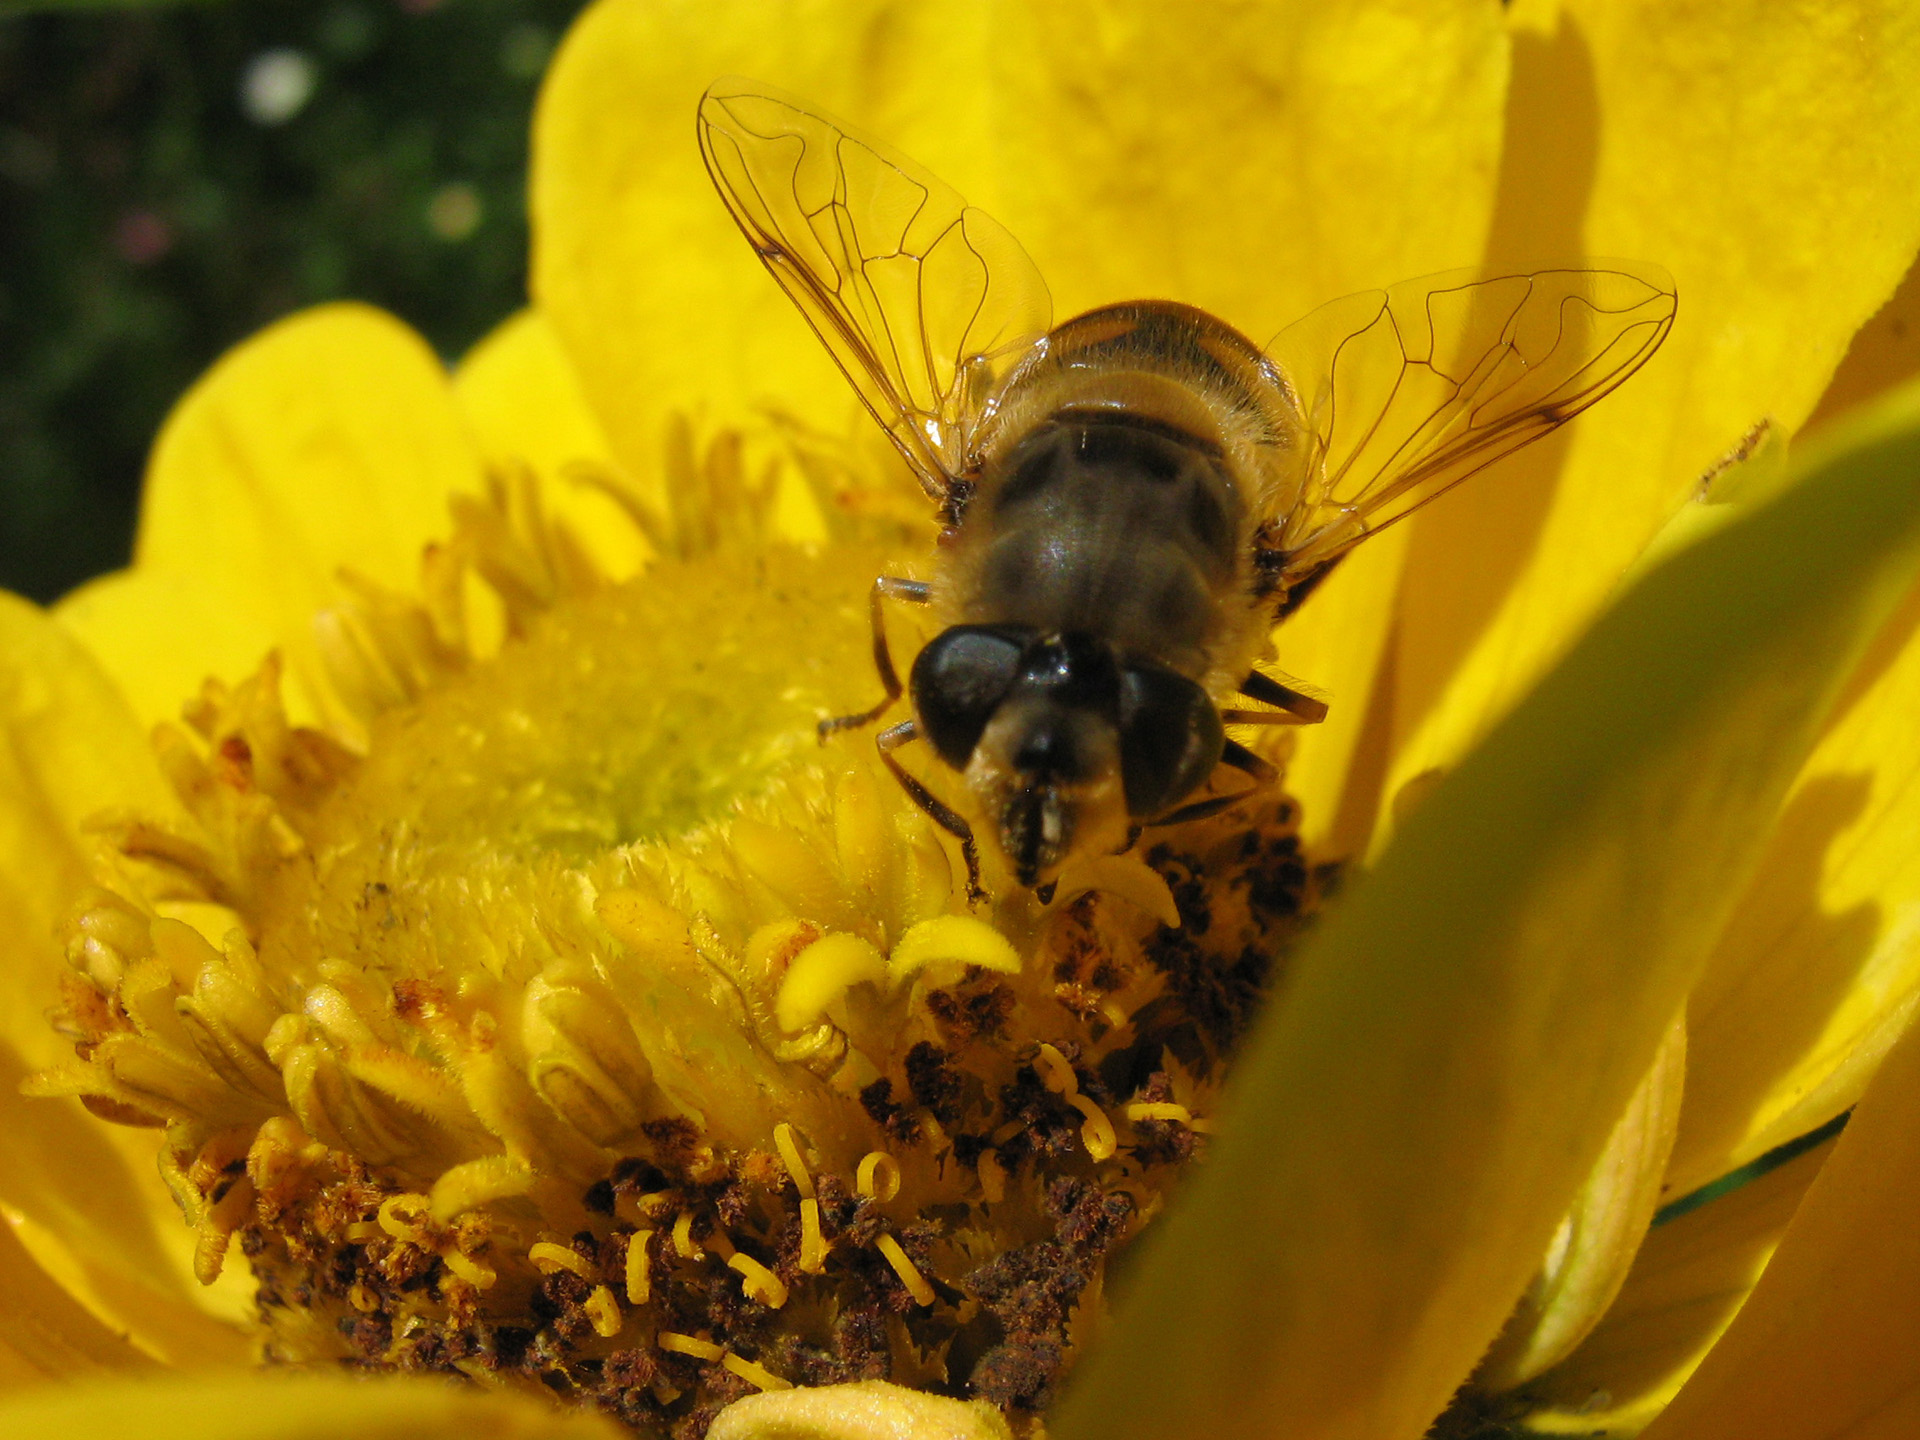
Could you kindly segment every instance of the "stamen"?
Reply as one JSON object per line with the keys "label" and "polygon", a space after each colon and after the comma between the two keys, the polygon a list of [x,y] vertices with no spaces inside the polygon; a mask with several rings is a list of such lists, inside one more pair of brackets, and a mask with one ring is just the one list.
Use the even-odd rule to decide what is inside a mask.
{"label": "stamen", "polygon": [[707,1340],[683,1333],[663,1330],[656,1335],[656,1346],[662,1350],[686,1355],[709,1362],[720,1360],[725,1353],[724,1347]]}
{"label": "stamen", "polygon": [[672,1228],[671,1237],[674,1250],[681,1258],[692,1260],[701,1258],[706,1252],[693,1240],[691,1232],[695,1217],[691,1210],[682,1210]]}
{"label": "stamen", "polygon": [[460,1215],[495,1200],[513,1198],[527,1193],[533,1185],[533,1172],[525,1162],[515,1157],[496,1154],[454,1166],[443,1173],[430,1189],[429,1212],[434,1220],[444,1225]]}
{"label": "stamen", "polygon": [[859,1164],[856,1179],[856,1187],[859,1194],[883,1203],[897,1196],[901,1182],[900,1167],[891,1155],[882,1151],[874,1151],[865,1156]]}
{"label": "stamen", "polygon": [[426,1222],[430,1207],[429,1197],[419,1194],[403,1193],[389,1197],[381,1204],[376,1217],[379,1228],[394,1239],[425,1247],[430,1244],[430,1233]]}
{"label": "stamen", "polygon": [[800,1195],[807,1200],[813,1199],[816,1193],[813,1180],[798,1147],[791,1124],[783,1121],[774,1127],[775,1144],[784,1166]]}
{"label": "stamen", "polygon": [[726,1263],[743,1276],[743,1291],[752,1297],[759,1300],[772,1309],[780,1309],[788,1300],[788,1287],[770,1270],[758,1261],[743,1253],[735,1252]]}
{"label": "stamen", "polygon": [[625,1319],[611,1290],[606,1285],[597,1285],[582,1306],[595,1332],[603,1338],[612,1338],[618,1335],[624,1326]]}
{"label": "stamen", "polygon": [[874,1244],[896,1273],[911,1296],[922,1307],[932,1306],[936,1298],[936,1292],[907,1255],[896,1238],[890,1234],[883,1232],[876,1237]]}
{"label": "stamen", "polygon": [[1065,1098],[1086,1117],[1080,1131],[1083,1141],[1091,1158],[1097,1162],[1110,1158],[1117,1150],[1117,1136],[1110,1119],[1102,1108],[1085,1095],[1076,1093]]}
{"label": "stamen", "polygon": [[994,1150],[986,1149],[981,1152],[976,1161],[976,1170],[984,1198],[989,1203],[998,1203],[1005,1198],[1007,1173]]}
{"label": "stamen", "polygon": [[898,986],[929,966],[938,966],[937,976],[957,979],[968,965],[1007,974],[1019,974],[1023,967],[1019,953],[999,930],[970,916],[946,915],[918,922],[901,937],[886,961],[893,985]]}
{"label": "stamen", "polygon": [[790,1382],[774,1374],[758,1364],[728,1351],[721,1359],[725,1368],[762,1391],[783,1390],[793,1388]]}
{"label": "stamen", "polygon": [[550,1242],[537,1242],[528,1249],[528,1259],[545,1274],[553,1274],[560,1270],[565,1270],[586,1279],[592,1278],[595,1270],[588,1260],[570,1247]]}
{"label": "stamen", "polygon": [[633,1232],[629,1238],[625,1266],[625,1283],[629,1302],[636,1306],[648,1304],[651,1292],[649,1250],[650,1242],[655,1232],[651,1229],[641,1229]]}
{"label": "stamen", "polygon": [[1061,1052],[1050,1043],[1042,1042],[1034,1059],[1034,1068],[1048,1089],[1063,1098],[1069,1098],[1078,1092],[1078,1082],[1072,1067]]}
{"label": "stamen", "polygon": [[1149,1121],[1171,1122],[1191,1128],[1192,1116],[1185,1106],[1171,1102],[1131,1102],[1124,1107],[1124,1115],[1130,1122],[1137,1123]]}
{"label": "stamen", "polygon": [[1093,857],[1072,862],[1061,872],[1055,898],[1055,906],[1062,906],[1087,892],[1106,892],[1121,898],[1165,926],[1178,927],[1181,922],[1180,912],[1165,878],[1132,855]]}
{"label": "stamen", "polygon": [[819,1202],[812,1197],[801,1202],[801,1240],[798,1264],[802,1271],[809,1274],[824,1273],[827,1248],[821,1228]]}
{"label": "stamen", "polygon": [[852,934],[830,934],[811,944],[794,959],[782,981],[774,1008],[776,1022],[787,1034],[795,1034],[823,1017],[830,1006],[858,983],[883,985],[887,977],[886,961],[869,941]]}
{"label": "stamen", "polygon": [[497,1272],[491,1267],[463,1253],[458,1248],[450,1247],[439,1252],[443,1262],[453,1274],[482,1291],[489,1289],[497,1282]]}

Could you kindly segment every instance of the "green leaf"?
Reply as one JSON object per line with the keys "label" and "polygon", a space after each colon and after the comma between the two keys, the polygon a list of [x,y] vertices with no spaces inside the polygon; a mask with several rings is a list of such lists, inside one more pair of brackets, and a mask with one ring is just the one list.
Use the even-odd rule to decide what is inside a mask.
{"label": "green leaf", "polygon": [[1843,678],[1920,568],[1920,386],[1902,391],[1797,460],[1795,481],[1772,501],[1649,571],[1409,820],[1373,875],[1356,887],[1307,950],[1241,1064],[1216,1153],[1159,1232],[1120,1302],[1121,1322],[1086,1367],[1051,1431],[1061,1440],[1125,1433],[1132,1440],[1247,1434],[1410,1440],[1421,1435],[1496,1336],[1687,993]]}

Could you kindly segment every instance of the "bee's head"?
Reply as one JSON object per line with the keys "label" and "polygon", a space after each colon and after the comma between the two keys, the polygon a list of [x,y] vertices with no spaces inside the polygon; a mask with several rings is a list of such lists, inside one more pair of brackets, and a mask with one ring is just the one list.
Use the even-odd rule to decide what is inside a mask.
{"label": "bee's head", "polygon": [[1050,879],[1073,853],[1105,854],[1124,848],[1130,822],[1163,812],[1199,786],[1219,759],[1223,737],[1217,713],[1200,686],[1162,666],[1119,656],[1109,643],[1083,633],[1045,634],[1013,626],[955,626],[924,648],[912,669],[912,696],[928,739],[946,762],[961,770],[1008,863],[1025,886]]}

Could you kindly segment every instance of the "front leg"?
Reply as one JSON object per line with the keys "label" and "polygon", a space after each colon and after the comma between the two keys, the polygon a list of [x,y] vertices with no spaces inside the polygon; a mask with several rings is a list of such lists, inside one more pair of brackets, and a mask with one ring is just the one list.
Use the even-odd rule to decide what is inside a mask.
{"label": "front leg", "polygon": [[1255,669],[1239,687],[1239,694],[1277,708],[1269,711],[1227,709],[1220,712],[1223,723],[1230,724],[1301,725],[1322,723],[1329,710],[1326,701],[1308,693],[1285,686]]}
{"label": "front leg", "polygon": [[910,720],[890,727],[876,737],[876,746],[883,761],[910,798],[937,824],[958,839],[968,873],[968,892],[970,903],[978,905],[988,899],[980,883],[980,866],[977,846],[972,829],[964,817],[938,799],[923,783],[906,771],[893,755],[893,751],[920,738],[917,722]]}
{"label": "front leg", "polygon": [[884,623],[883,600],[894,599],[924,605],[930,601],[930,586],[926,583],[892,576],[878,576],[870,589],[869,602],[874,662],[885,692],[884,698],[868,711],[826,719],[818,723],[820,741],[841,730],[860,728],[877,720],[903,693],[903,688],[892,660]]}

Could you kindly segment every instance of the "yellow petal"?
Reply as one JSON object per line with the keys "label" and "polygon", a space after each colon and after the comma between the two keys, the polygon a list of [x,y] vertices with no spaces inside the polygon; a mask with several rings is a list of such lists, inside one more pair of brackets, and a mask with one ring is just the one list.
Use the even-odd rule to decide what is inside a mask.
{"label": "yellow petal", "polygon": [[1104,301],[1163,294],[1210,307],[1261,340],[1327,298],[1471,260],[1483,243],[1506,56],[1496,14],[1486,6],[1435,0],[1237,7],[1196,26],[1187,12],[1150,2],[988,8],[864,0],[803,8],[770,25],[763,7],[741,0],[682,10],[631,0],[605,0],[576,25],[551,70],[536,120],[532,206],[535,226],[534,287],[620,457],[637,475],[655,472],[672,411],[726,420],[766,397],[818,427],[839,433],[857,412],[846,383],[735,231],[702,171],[691,132],[696,98],[714,78],[747,73],[818,103],[917,159],[1009,226],[1050,280],[1059,317]]}
{"label": "yellow petal", "polygon": [[[306,712],[325,712],[309,628],[315,611],[339,596],[337,573],[343,565],[385,586],[410,590],[417,586],[422,545],[448,531],[447,496],[480,487],[478,463],[439,362],[419,337],[391,317],[365,306],[342,304],[309,311],[280,322],[230,352],[181,401],[162,429],[150,464],[135,551],[136,580],[105,587],[119,593],[78,599],[63,612],[149,718],[173,714],[215,663],[252,667],[274,645],[284,649]],[[210,626],[204,650],[187,630]]]}
{"label": "yellow petal", "polygon": [[1371,1440],[1418,1437],[1498,1332],[1682,1004],[1782,796],[1854,659],[1920,570],[1920,390],[1912,390],[1801,463],[1802,479],[1775,502],[1650,572],[1407,821],[1395,843],[1299,956],[1287,990],[1242,1061],[1219,1148],[1149,1245],[1115,1332],[1091,1360],[1053,1430],[1064,1439],[1121,1431],[1144,1440],[1255,1429]]}
{"label": "yellow petal", "polygon": [[1766,1267],[1786,1227],[1832,1148],[1831,1143],[1799,1156],[1730,1193],[1654,1228],[1649,1234],[1616,1301],[1602,1321],[1573,1354],[1526,1389],[1527,1397],[1542,1408],[1527,1418],[1528,1427],[1556,1434],[1634,1433],[1663,1408],[1727,1328]]}
{"label": "yellow petal", "polygon": [[440,1440],[617,1440],[627,1434],[608,1419],[560,1407],[545,1398],[460,1387],[438,1378],[374,1379],[353,1375],[300,1375],[263,1373],[191,1382],[171,1381],[46,1389],[0,1404],[0,1433],[36,1440],[83,1436],[90,1440]]}
{"label": "yellow petal", "polygon": [[606,436],[583,396],[571,364],[543,314],[527,309],[503,322],[468,353],[454,374],[455,395],[489,468],[504,475],[528,471],[542,477],[544,498],[573,529],[607,574],[623,578],[636,570],[642,557],[636,530],[605,491],[586,482],[589,475],[610,475],[616,466]]}
{"label": "yellow petal", "polygon": [[1920,708],[1920,594],[1906,602],[1856,676],[1843,711],[1817,748],[1773,832],[1766,859],[1736,910],[1692,1003],[1695,1062],[1669,1179],[1674,1193],[1685,1193],[1818,1126],[1855,1102],[1920,1000],[1920,951],[1913,934],[1920,917],[1920,734],[1913,721]]}
{"label": "yellow petal", "polygon": [[1496,258],[1542,259],[1542,252],[1629,256],[1665,265],[1679,285],[1679,318],[1662,354],[1572,431],[1473,481],[1418,520],[1404,589],[1396,696],[1399,748],[1387,794],[1409,777],[1453,762],[1594,614],[1625,567],[1704,470],[1765,416],[1794,431],[1813,408],[1855,330],[1893,291],[1920,242],[1920,16],[1900,0],[1850,0],[1785,14],[1762,0],[1688,9],[1648,0],[1576,0],[1515,7],[1514,108],[1492,251]]}
{"label": "yellow petal", "polygon": [[67,1048],[44,1022],[64,968],[56,935],[87,876],[81,822],[106,806],[135,806],[160,815],[173,808],[140,727],[107,677],[75,641],[28,603],[0,594],[0,968],[0,1202],[52,1260],[70,1267],[69,1286],[152,1353],[186,1361],[197,1355],[237,1357],[238,1337],[203,1314],[201,1294],[189,1277],[189,1238],[154,1169],[152,1137],[93,1120],[75,1102],[28,1099],[17,1088],[26,1075],[68,1057]]}
{"label": "yellow petal", "polygon": [[177,719],[207,676],[240,677],[251,673],[276,640],[269,623],[254,611],[231,606],[198,575],[147,568],[129,568],[92,579],[64,598],[52,610],[54,617],[89,649],[114,680],[137,716],[148,724]]}
{"label": "yellow petal", "polygon": [[1508,1390],[1536,1376],[1570,1354],[1612,1305],[1626,1279],[1657,1208],[1666,1161],[1674,1139],[1685,1072],[1686,1027],[1676,1021],[1569,1212],[1556,1230],[1546,1263],[1478,1373],[1475,1386],[1490,1391]]}
{"label": "yellow petal", "polygon": [[108,1373],[153,1368],[153,1362],[94,1318],[41,1271],[5,1223],[0,1223],[0,1318],[0,1396],[27,1386],[55,1380],[92,1378]]}
{"label": "yellow petal", "polygon": [[[1690,1005],[1696,1062],[1670,1176],[1671,1193],[1686,1193],[1823,1123],[1854,1103],[1920,996],[1920,950],[1911,944],[1912,921],[1920,907],[1920,734],[1909,721],[1920,701],[1919,594],[1888,625],[1851,684],[1840,712],[1800,777],[1762,863]],[[1865,396],[1920,368],[1920,273],[1917,266],[1882,312],[1862,330],[1822,404],[1822,410],[1849,396]]]}
{"label": "yellow petal", "polygon": [[1920,1228],[1913,1223],[1914,1197],[1920,1193],[1920,1029],[1911,1028],[1885,1062],[1783,1236],[1771,1263],[1734,1323],[1658,1421],[1646,1433],[1647,1440],[1796,1440],[1846,1436],[1850,1440],[1894,1440],[1920,1431],[1920,1272]]}
{"label": "yellow petal", "polygon": [[1920,373],[1920,262],[1913,264],[1888,302],[1858,331],[1808,423],[1816,426],[1880,395],[1900,383]]}
{"label": "yellow petal", "polygon": [[1399,525],[1354,553],[1274,635],[1278,667],[1329,695],[1328,719],[1298,732],[1294,756],[1285,769],[1287,788],[1301,803],[1303,838],[1314,853],[1342,859],[1366,854],[1388,762],[1393,696],[1391,681],[1398,670],[1391,644],[1402,567],[1412,531]]}

